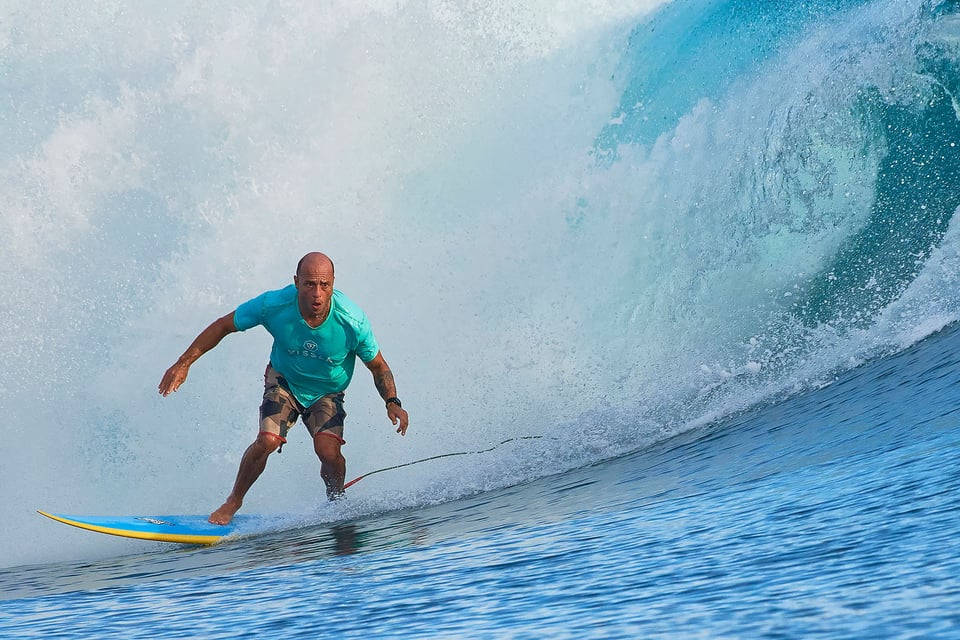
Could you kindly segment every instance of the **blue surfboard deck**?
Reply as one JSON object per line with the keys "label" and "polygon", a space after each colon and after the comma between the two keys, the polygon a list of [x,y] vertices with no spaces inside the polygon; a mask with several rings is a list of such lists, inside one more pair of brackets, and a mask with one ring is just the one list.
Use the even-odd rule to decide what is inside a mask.
{"label": "blue surfboard deck", "polygon": [[268,520],[262,517],[250,515],[236,515],[229,525],[217,525],[207,522],[207,516],[193,515],[133,516],[85,516],[53,514],[38,509],[38,513],[61,523],[100,533],[130,538],[163,542],[200,545],[210,545],[215,544],[230,536],[254,533],[270,528]]}

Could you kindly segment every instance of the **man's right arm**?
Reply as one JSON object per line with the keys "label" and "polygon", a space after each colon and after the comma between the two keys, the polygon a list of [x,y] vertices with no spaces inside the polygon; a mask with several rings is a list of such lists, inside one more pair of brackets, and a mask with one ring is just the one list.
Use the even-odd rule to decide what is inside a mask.
{"label": "man's right arm", "polygon": [[158,387],[159,393],[165,397],[179,388],[186,379],[190,366],[205,353],[215,347],[226,335],[237,331],[234,320],[234,311],[218,319],[203,330],[180,357],[177,362],[166,371]]}

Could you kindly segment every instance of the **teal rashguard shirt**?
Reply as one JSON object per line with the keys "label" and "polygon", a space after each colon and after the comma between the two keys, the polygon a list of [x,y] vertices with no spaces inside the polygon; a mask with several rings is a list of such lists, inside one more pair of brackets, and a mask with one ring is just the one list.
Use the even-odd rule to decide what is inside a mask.
{"label": "teal rashguard shirt", "polygon": [[345,391],[354,373],[355,356],[367,363],[375,358],[379,350],[368,319],[360,307],[338,290],[334,290],[329,314],[323,324],[315,328],[310,327],[303,318],[298,307],[296,286],[290,285],[282,289],[266,292],[240,305],[235,311],[234,323],[237,330],[244,331],[258,325],[264,326],[274,339],[270,360],[272,365],[286,380],[294,396],[303,407],[308,407],[324,395]]}

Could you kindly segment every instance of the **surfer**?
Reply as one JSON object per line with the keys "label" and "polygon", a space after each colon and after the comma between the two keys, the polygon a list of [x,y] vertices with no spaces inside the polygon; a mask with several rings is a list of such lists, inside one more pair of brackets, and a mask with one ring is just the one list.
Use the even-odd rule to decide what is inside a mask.
{"label": "surfer", "polygon": [[234,311],[216,320],[200,333],[178,360],[166,371],[157,389],[165,397],[177,390],[186,379],[190,366],[201,356],[212,349],[228,334],[263,325],[274,338],[270,359],[265,372],[265,388],[260,409],[260,429],[256,439],[243,454],[233,489],[223,504],[209,516],[210,523],[227,525],[241,506],[244,496],[263,471],[269,455],[284,445],[289,428],[301,418],[312,437],[328,499],[334,500],[342,496],[346,468],[341,451],[345,413],[343,407],[344,392],[352,378],[356,356],[370,369],[377,390],[385,403],[387,415],[402,436],[408,429],[408,415],[398,398],[393,374],[380,351],[366,316],[360,308],[334,287],[334,264],[324,253],[314,252],[306,255],[299,261],[293,284],[279,290],[266,292],[242,304]]}

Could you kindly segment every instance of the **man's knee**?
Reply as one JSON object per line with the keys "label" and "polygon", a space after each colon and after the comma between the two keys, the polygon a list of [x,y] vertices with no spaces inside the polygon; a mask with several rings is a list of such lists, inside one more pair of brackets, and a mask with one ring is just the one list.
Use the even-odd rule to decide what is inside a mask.
{"label": "man's knee", "polygon": [[336,435],[328,432],[320,431],[313,438],[315,451],[320,460],[326,462],[333,462],[340,458],[340,449],[343,441]]}
{"label": "man's knee", "polygon": [[269,454],[273,452],[283,445],[287,441],[277,434],[265,431],[261,431],[258,435],[255,444]]}

